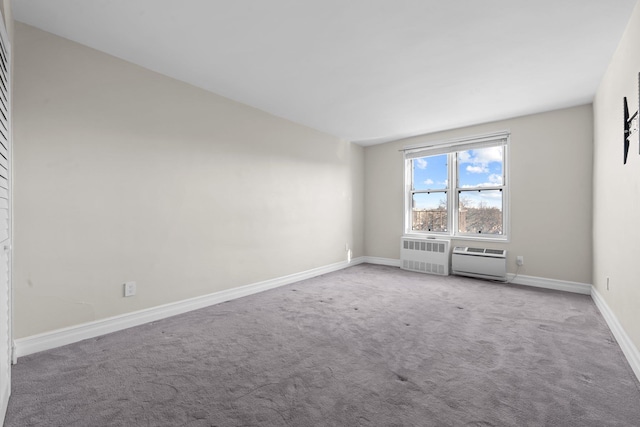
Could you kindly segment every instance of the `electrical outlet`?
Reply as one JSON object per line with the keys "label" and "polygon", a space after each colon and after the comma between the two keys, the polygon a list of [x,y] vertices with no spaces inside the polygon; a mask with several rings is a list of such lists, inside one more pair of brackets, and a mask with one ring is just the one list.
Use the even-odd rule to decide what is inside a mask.
{"label": "electrical outlet", "polygon": [[516,259],[516,264],[519,266],[523,266],[524,264],[524,260],[523,256],[517,256]]}
{"label": "electrical outlet", "polygon": [[136,287],[136,282],[130,281],[132,282],[127,282],[123,285],[124,289],[124,297],[128,297],[133,296],[136,294],[137,286]]}

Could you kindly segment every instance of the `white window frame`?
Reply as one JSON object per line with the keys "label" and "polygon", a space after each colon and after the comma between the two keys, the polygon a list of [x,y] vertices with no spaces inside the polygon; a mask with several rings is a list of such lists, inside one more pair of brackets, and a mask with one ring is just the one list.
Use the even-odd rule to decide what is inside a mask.
{"label": "white window frame", "polygon": [[[505,131],[495,133],[463,138],[440,142],[434,142],[408,146],[403,149],[405,162],[404,187],[404,235],[447,238],[459,240],[494,241],[509,241],[510,236],[509,157],[510,132]],[[459,197],[460,191],[458,179],[458,152],[496,146],[503,146],[503,179],[502,194],[503,233],[499,235],[489,234],[461,233],[458,230]],[[412,230],[412,201],[413,159],[428,156],[441,155],[448,154],[448,176],[447,201],[448,223],[447,232]],[[483,187],[482,190],[491,190],[492,188]]]}

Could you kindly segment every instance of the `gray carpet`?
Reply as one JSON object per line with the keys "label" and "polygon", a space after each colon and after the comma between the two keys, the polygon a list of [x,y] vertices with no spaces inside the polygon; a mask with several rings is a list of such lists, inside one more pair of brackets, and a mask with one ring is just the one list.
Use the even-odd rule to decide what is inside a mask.
{"label": "gray carpet", "polygon": [[552,426],[640,426],[640,386],[590,297],[455,277],[430,276],[382,266],[360,265],[345,270],[179,316],[26,357],[13,367],[13,393],[4,426]]}

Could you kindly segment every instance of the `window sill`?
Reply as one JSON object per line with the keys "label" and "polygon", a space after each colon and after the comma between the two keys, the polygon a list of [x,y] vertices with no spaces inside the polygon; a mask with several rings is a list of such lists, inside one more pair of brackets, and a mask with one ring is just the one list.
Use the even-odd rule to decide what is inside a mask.
{"label": "window sill", "polygon": [[486,235],[481,236],[469,235],[455,235],[435,233],[427,233],[407,232],[403,235],[412,238],[435,239],[439,239],[459,241],[468,241],[489,242],[510,243],[508,236],[503,236],[489,237]]}

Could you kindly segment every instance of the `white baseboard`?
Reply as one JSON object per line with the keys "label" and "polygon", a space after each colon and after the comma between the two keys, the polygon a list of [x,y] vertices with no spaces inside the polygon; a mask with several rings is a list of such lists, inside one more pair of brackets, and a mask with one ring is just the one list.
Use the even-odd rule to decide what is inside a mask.
{"label": "white baseboard", "polygon": [[528,286],[575,293],[587,295],[591,295],[592,285],[584,283],[560,280],[529,276],[520,275],[516,276],[512,274],[507,274],[508,278],[507,281],[513,284]]}
{"label": "white baseboard", "polygon": [[620,324],[615,315],[594,286],[591,295],[593,300],[609,327],[617,341],[628,362],[639,381],[640,381],[640,352]]}
{"label": "white baseboard", "polygon": [[396,267],[400,267],[400,260],[398,259],[393,259],[378,257],[373,257],[365,256],[363,262],[366,263]]}
{"label": "white baseboard", "polygon": [[13,363],[17,363],[17,358],[31,354],[129,328],[224,302],[293,283],[325,274],[363,263],[365,257],[352,258],[351,262],[345,261],[277,278],[214,293],[116,316],[43,333],[14,340],[14,348]]}
{"label": "white baseboard", "polygon": [[1,400],[0,401],[0,425],[4,425],[4,421],[8,407],[9,395],[5,396],[2,396]]}

